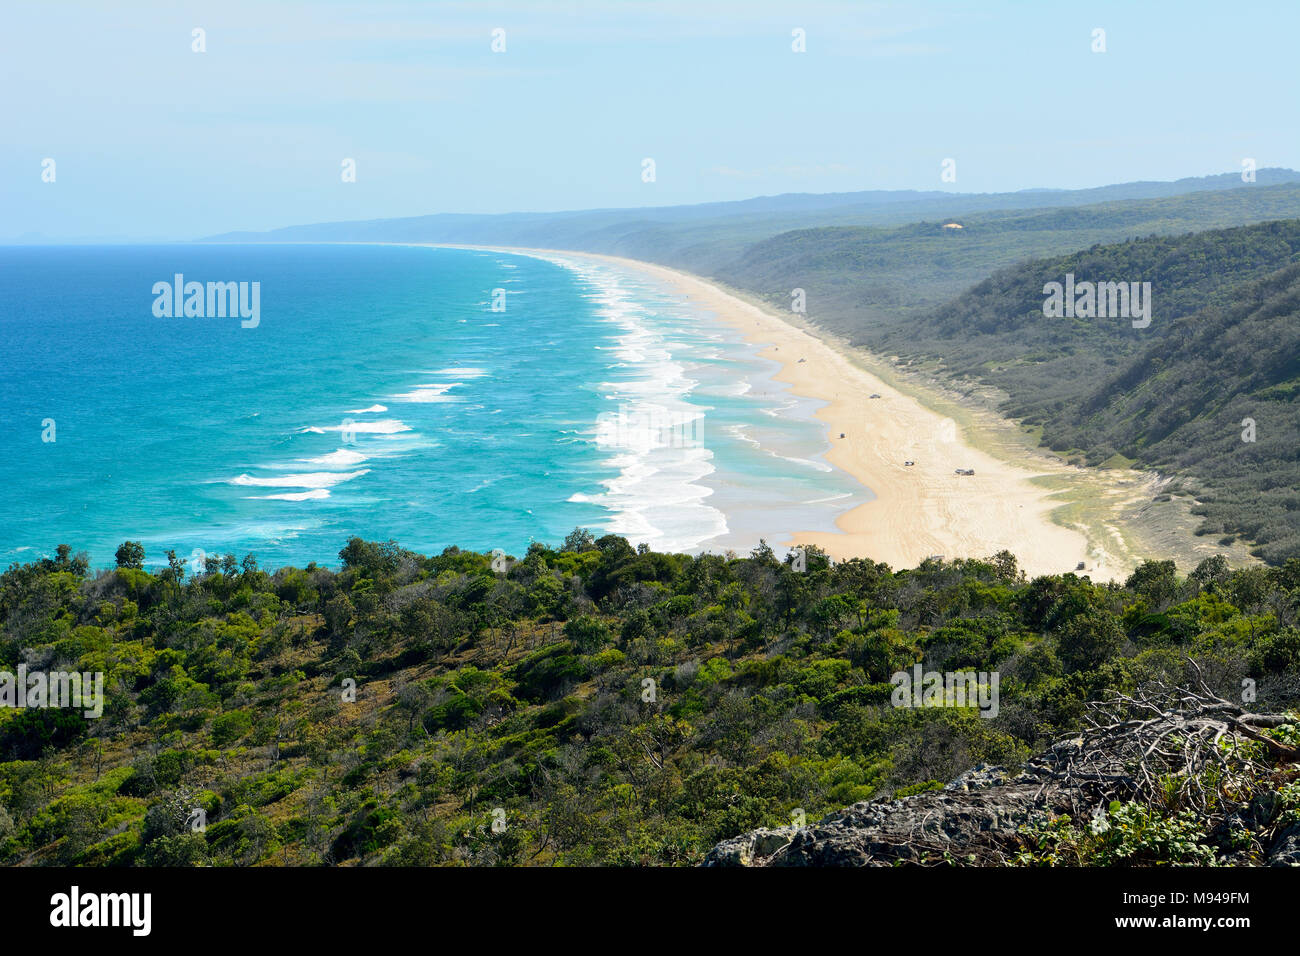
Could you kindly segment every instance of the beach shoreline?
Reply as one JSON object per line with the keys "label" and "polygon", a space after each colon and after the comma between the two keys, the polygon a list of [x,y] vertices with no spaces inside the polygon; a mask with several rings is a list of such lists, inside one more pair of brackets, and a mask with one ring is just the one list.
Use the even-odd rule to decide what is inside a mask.
{"label": "beach shoreline", "polygon": [[816,545],[838,560],[863,557],[898,567],[914,567],[930,557],[987,558],[1004,549],[1015,555],[1021,569],[1031,576],[1075,571],[1080,563],[1093,580],[1122,580],[1131,570],[1131,562],[1095,545],[1082,530],[1055,522],[1050,514],[1063,505],[1043,478],[1079,472],[1074,466],[1053,463],[1046,455],[1023,464],[1001,459],[967,442],[959,425],[853,360],[852,350],[694,275],[640,260],[572,250],[429,243],[437,246],[547,257],[562,256],[604,263],[644,276],[686,298],[693,306],[761,348],[759,355],[780,364],[774,380],[787,385],[793,394],[826,402],[814,415],[826,428],[829,447],[824,459],[871,491],[874,498],[838,515],[834,532],[781,528],[770,543],[781,546]]}

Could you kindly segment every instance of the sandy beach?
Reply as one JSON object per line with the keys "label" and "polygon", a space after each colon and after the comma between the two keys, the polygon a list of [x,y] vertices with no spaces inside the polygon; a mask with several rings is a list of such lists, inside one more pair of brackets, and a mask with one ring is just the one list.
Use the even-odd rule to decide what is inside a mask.
{"label": "sandy beach", "polygon": [[[689,299],[694,306],[740,331],[748,342],[764,346],[760,354],[781,364],[776,380],[787,384],[795,394],[827,402],[815,415],[826,425],[830,447],[826,460],[872,490],[876,498],[838,516],[834,533],[794,529],[775,545],[816,544],[837,559],[868,557],[896,568],[913,567],[930,556],[982,559],[1004,549],[1016,555],[1022,569],[1031,575],[1073,571],[1081,561],[1094,581],[1123,577],[1130,569],[1108,565],[1107,555],[1091,552],[1084,534],[1054,522],[1048,514],[1060,504],[1049,500],[1052,492],[1030,482],[1035,476],[1073,470],[1054,466],[1045,458],[1021,466],[994,457],[967,444],[955,422],[929,409],[852,361],[851,354],[764,308],[745,301],[697,277],[654,264],[612,256],[549,249],[497,248],[497,251],[600,260],[651,277]],[[974,470],[972,475],[958,475],[957,469]]]}

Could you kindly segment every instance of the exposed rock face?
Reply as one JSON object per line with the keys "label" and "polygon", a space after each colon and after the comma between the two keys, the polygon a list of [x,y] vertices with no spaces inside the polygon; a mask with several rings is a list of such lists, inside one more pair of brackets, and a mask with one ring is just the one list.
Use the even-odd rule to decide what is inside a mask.
{"label": "exposed rock face", "polygon": [[790,843],[799,831],[793,827],[777,829],[763,829],[755,830],[719,844],[711,850],[705,866],[749,866],[759,864]]}
{"label": "exposed rock face", "polygon": [[1274,842],[1269,852],[1266,862],[1271,866],[1295,866],[1300,867],[1300,824],[1295,824],[1282,832]]}
{"label": "exposed rock face", "polygon": [[[971,865],[1000,863],[1016,848],[1019,827],[1066,812],[1076,819],[1103,804],[1100,796],[1079,787],[1063,786],[1041,766],[1032,765],[1014,777],[1001,767],[977,766],[940,790],[920,793],[903,799],[861,802],[804,827],[757,830],[717,844],[707,857],[704,866],[892,866],[900,863],[943,862]],[[1292,825],[1273,838],[1263,863],[1274,866],[1300,866],[1300,825]],[[1242,829],[1261,833],[1274,811],[1257,799],[1231,820]],[[1222,862],[1241,865],[1261,861],[1228,858]]]}
{"label": "exposed rock face", "polygon": [[941,790],[925,792],[901,799],[861,802],[806,827],[755,831],[718,844],[709,854],[704,866],[884,866],[952,856],[960,863],[971,854],[979,855],[1011,844],[1020,825],[1058,813],[1076,811],[1080,793],[1066,794],[1051,780],[1028,771],[1011,778],[1003,768],[980,766],[957,778]]}
{"label": "exposed rock face", "polygon": [[[1295,779],[1300,749],[1264,732],[1297,723],[1294,714],[1254,714],[1214,694],[1202,681],[1198,690],[1159,684],[1144,685],[1136,697],[1121,695],[1089,706],[1088,726],[1078,735],[1058,740],[1014,774],[1000,767],[977,766],[942,788],[899,799],[861,802],[806,827],[755,831],[718,844],[707,856],[703,866],[888,866],[902,864],[1004,865],[1026,846],[1020,830],[1063,814],[1080,823],[1115,800],[1168,801],[1167,781],[1176,783],[1171,795],[1185,807],[1200,807],[1207,841],[1220,865],[1300,865],[1300,824],[1282,811],[1293,802],[1276,788],[1281,780]],[[1255,760],[1243,760],[1235,749],[1226,764],[1220,740],[1247,741],[1270,757],[1274,770],[1263,772]],[[1217,796],[1212,796],[1204,773],[1223,769]],[[1233,790],[1253,794],[1238,805],[1224,804],[1223,795]],[[1233,788],[1223,790],[1222,781],[1233,780]]]}

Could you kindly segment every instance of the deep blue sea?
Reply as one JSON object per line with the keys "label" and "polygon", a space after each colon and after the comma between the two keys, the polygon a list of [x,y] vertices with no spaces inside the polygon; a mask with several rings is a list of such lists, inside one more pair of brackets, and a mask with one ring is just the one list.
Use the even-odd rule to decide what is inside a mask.
{"label": "deep blue sea", "polygon": [[[557,545],[577,525],[669,550],[750,550],[762,536],[774,545],[792,530],[830,529],[836,515],[870,497],[853,479],[826,464],[827,429],[810,416],[820,403],[796,397],[770,379],[776,368],[729,330],[649,278],[589,260],[399,245],[178,245],[2,247],[0,256],[0,562],[35,560],[64,542],[106,567],[124,539],[142,541],[152,565],[170,548],[186,559],[200,553],[254,553],[263,567],[338,563],[338,551],[353,534],[434,554],[448,545],[521,554],[533,539]],[[246,328],[240,317],[160,316],[155,284],[171,284],[179,273],[185,282],[258,282],[257,325]]]}

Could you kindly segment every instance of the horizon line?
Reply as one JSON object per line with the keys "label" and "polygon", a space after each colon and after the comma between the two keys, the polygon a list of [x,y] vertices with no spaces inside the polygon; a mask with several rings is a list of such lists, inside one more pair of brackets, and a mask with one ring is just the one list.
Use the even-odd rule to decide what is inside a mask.
{"label": "horizon line", "polygon": [[[743,199],[709,200],[693,203],[650,204],[639,206],[602,206],[577,209],[556,209],[537,211],[518,210],[503,212],[428,212],[394,216],[373,216],[358,218],[298,222],[261,229],[234,229],[187,238],[152,236],[45,236],[39,233],[0,238],[0,247],[64,245],[101,245],[197,243],[223,236],[242,234],[263,235],[287,229],[350,223],[355,224],[439,217],[489,218],[519,216],[550,216],[697,208],[707,206],[736,206],[753,202],[791,197],[829,197],[880,194],[894,195],[911,194],[926,198],[1012,196],[1028,193],[1076,193],[1126,186],[1168,184],[1237,176],[1240,171],[1234,170],[1172,179],[1136,179],[1084,187],[1028,186],[1013,190],[989,191],[964,191],[953,189],[864,189],[827,192],[786,192],[755,195]],[[1281,165],[1256,168],[1256,175],[1269,172],[1288,173],[1300,177],[1300,171]]]}

